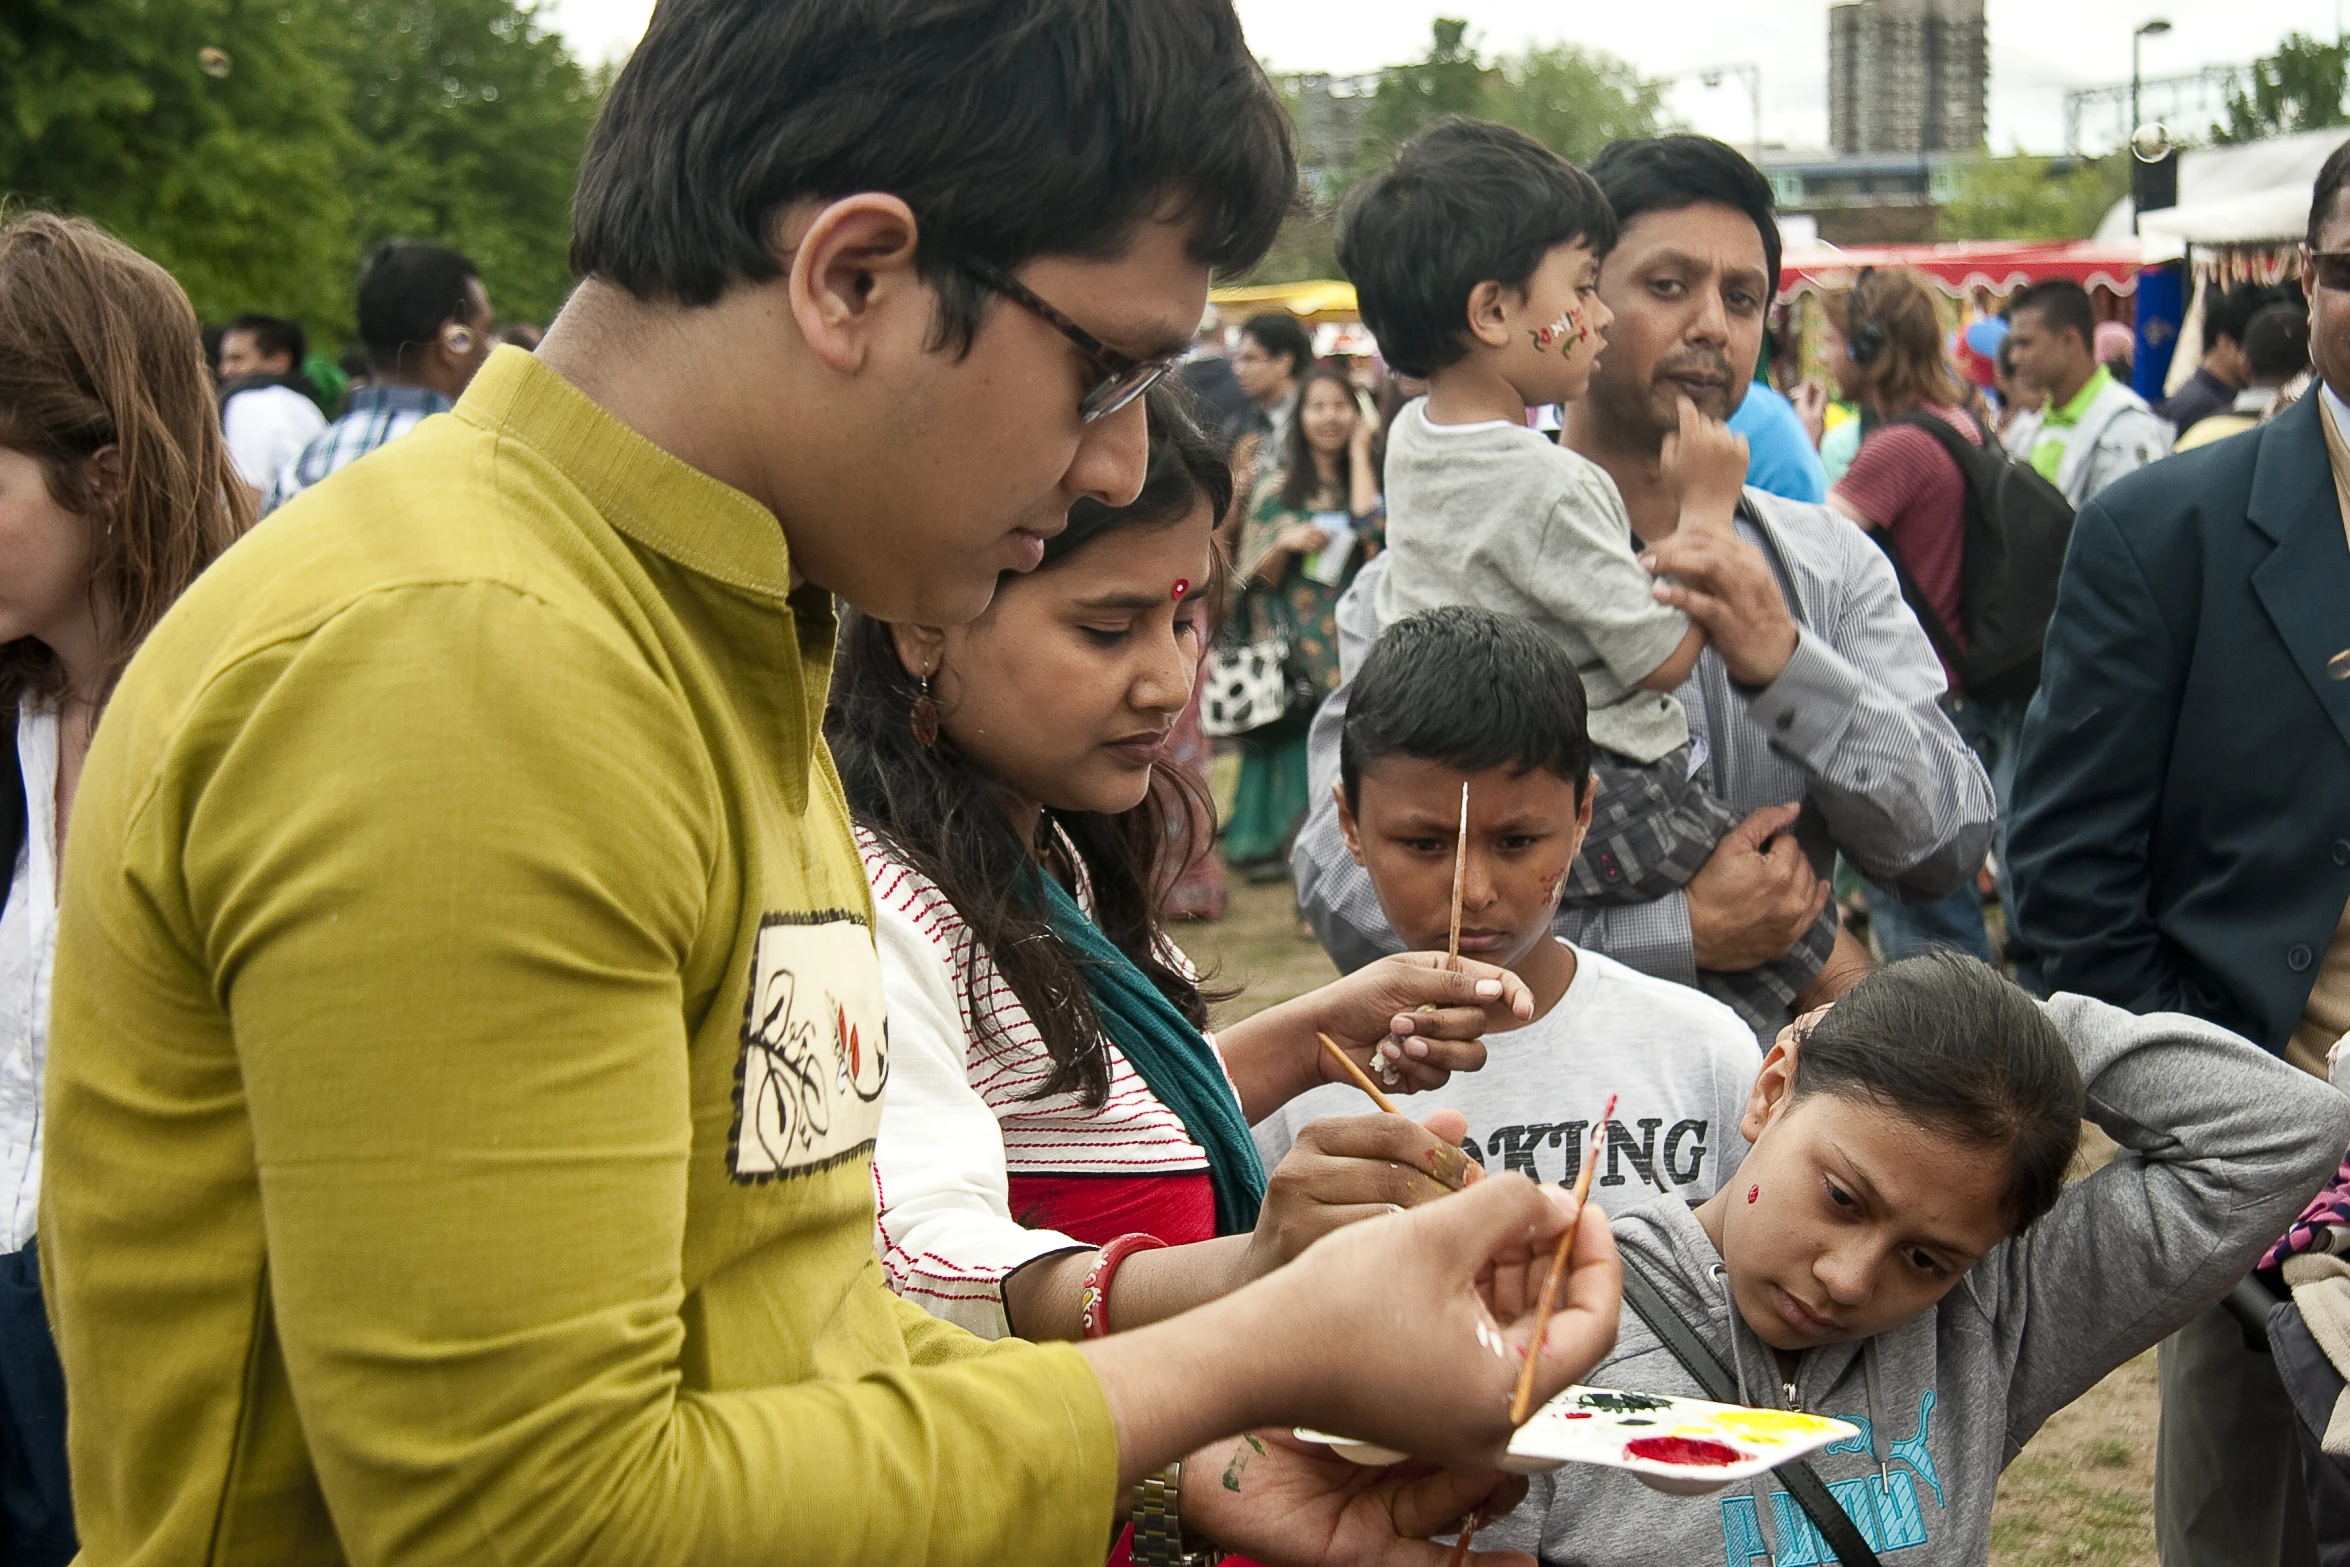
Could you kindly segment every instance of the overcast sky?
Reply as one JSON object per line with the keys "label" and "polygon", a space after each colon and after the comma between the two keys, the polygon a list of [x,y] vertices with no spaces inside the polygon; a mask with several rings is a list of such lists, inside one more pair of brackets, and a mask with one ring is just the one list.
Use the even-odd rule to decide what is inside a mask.
{"label": "overcast sky", "polygon": [[[1804,148],[1826,141],[1826,0],[1651,0],[1628,4],[1546,5],[1500,0],[1236,0],[1254,51],[1280,70],[1322,70],[1351,75],[1419,57],[1427,44],[1434,15],[1465,16],[1488,53],[1566,39],[1620,56],[1649,76],[1676,76],[1723,64],[1753,62],[1761,71],[1764,140]],[[2207,63],[2242,63],[2268,52],[2290,30],[2334,37],[2344,0],[1987,0],[1991,57],[1990,138],[1995,150],[2061,151],[2064,90],[2128,80],[2132,30],[2150,17],[2165,17],[2174,30],[2141,44],[2146,78],[2192,73]],[[652,9],[650,0],[547,0],[541,15],[591,61],[623,51],[635,41]],[[1751,137],[1751,112],[1744,86],[1728,76],[1713,90],[1693,80],[1673,88],[1672,110],[1697,129],[1742,143]],[[2217,103],[2198,108],[2191,97],[2174,118],[2197,131],[2221,110]],[[2091,148],[2113,144],[2118,120],[2088,130]],[[2157,96],[2147,104],[2147,118],[2168,113],[2169,101]]]}

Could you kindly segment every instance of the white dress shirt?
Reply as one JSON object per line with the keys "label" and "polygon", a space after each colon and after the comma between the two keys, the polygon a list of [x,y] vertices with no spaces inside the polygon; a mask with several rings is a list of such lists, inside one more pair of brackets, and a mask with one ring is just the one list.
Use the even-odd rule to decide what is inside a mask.
{"label": "white dress shirt", "polygon": [[27,706],[18,712],[15,755],[23,777],[29,828],[11,874],[5,910],[0,910],[0,1252],[20,1250],[33,1236],[40,1175],[41,1101],[57,923],[58,850],[55,803],[59,753],[59,722],[55,707]]}

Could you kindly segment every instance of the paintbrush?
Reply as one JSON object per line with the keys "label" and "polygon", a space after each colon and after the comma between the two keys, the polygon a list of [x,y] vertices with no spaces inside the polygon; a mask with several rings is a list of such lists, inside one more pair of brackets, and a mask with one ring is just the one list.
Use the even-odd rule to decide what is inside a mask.
{"label": "paintbrush", "polygon": [[1575,1211],[1558,1242],[1538,1294],[1534,1330],[1509,1409],[1512,1426],[1522,1425],[1529,1414],[1538,1359],[1546,1340],[1547,1330],[1594,1174],[1597,1158],[1619,1098],[1612,1094],[1594,1127],[1573,1191]]}
{"label": "paintbrush", "polygon": [[1465,885],[1466,857],[1468,828],[1469,784],[1464,780],[1462,787],[1451,901],[1448,946],[1448,962],[1457,967],[1459,956]]}
{"label": "paintbrush", "polygon": [[[1483,1179],[1483,1169],[1460,1149],[1439,1139],[1429,1158],[1431,1176],[1451,1189],[1458,1190]],[[1372,1080],[1354,1060],[1326,1033],[1317,1033],[1316,1037],[1324,1051],[1341,1066],[1347,1075],[1382,1111],[1400,1116],[1405,1114]]]}
{"label": "paintbrush", "polygon": [[1489,1521],[1484,1507],[1480,1505],[1472,1510],[1466,1517],[1447,1560],[1446,1567],[1461,1567],[1466,1561],[1474,1535]]}

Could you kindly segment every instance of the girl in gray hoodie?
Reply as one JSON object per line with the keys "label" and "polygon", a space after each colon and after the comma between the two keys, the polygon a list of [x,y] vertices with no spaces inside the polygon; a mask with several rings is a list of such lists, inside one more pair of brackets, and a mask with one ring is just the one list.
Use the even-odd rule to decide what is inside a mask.
{"label": "girl in gray hoodie", "polygon": [[[1667,1197],[1626,1210],[1611,1226],[1627,1268],[1639,1267],[1737,1378],[1742,1402],[1833,1415],[1862,1432],[1813,1456],[1813,1468],[1887,1567],[1977,1567],[1988,1560],[1996,1478],[2050,1414],[2223,1296],[2289,1224],[2350,1148],[2350,1098],[2215,1026],[2176,1014],[2141,1017],[2074,995],[2039,1004],[1974,960],[1945,954],[1892,965],[1780,1035],[1753,1088],[1742,1127],[1753,1145],[1734,1181],[1697,1208]],[[1478,1543],[1537,1550],[1545,1567],[1827,1567],[1838,1558],[1774,1475],[1695,1498],[1656,1493],[1625,1472],[1574,1464],[1534,1480],[1526,1503]],[[1594,1386],[1709,1397],[1627,1303],[1615,1352],[1589,1379]],[[2121,1145],[2105,1169],[2065,1185],[2084,1115]]]}

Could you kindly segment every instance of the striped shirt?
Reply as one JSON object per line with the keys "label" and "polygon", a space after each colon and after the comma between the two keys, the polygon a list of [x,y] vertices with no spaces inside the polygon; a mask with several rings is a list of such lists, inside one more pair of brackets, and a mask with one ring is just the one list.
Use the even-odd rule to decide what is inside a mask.
{"label": "striped shirt", "polygon": [[[986,951],[974,952],[976,939],[943,892],[860,828],[858,841],[874,896],[891,1051],[891,1073],[874,1160],[877,1247],[891,1288],[937,1315],[990,1338],[1009,1334],[1000,1292],[1003,1278],[1030,1260],[1083,1245],[1063,1232],[1025,1226],[1012,1216],[1010,1184],[1022,1177],[1206,1175],[1206,1154],[1113,1043],[1105,1042],[1110,1068],[1108,1099],[1090,1109],[1073,1089],[1035,1098],[1054,1066],[1042,1036]],[[983,1038],[971,1028],[973,996],[988,1027]],[[1080,871],[1077,900],[1091,912],[1091,889]]]}
{"label": "striped shirt", "polygon": [[[1691,723],[1693,772],[1716,797],[1742,811],[1801,800],[1796,838],[1822,877],[1840,850],[1875,883],[1915,900],[1944,895],[1981,867],[1996,813],[1987,774],[1938,704],[1945,688],[1940,662],[1904,600],[1889,561],[1861,530],[1823,506],[1786,501],[1749,487],[1735,529],[1770,560],[1799,633],[1796,651],[1775,682],[1758,692],[1739,689],[1710,645],[1677,693]],[[1332,799],[1348,686],[1344,684],[1318,710],[1308,741],[1313,809],[1291,852],[1300,908],[1339,967],[1350,971],[1402,946],[1386,923],[1367,874],[1344,848]],[[1684,890],[1643,904],[1561,909],[1560,936],[1657,976],[1694,985],[1696,965]],[[1342,673],[1349,683],[1379,632],[1376,601],[1383,557],[1368,563],[1337,607]]]}
{"label": "striped shirt", "polygon": [[451,410],[452,401],[436,391],[421,386],[377,384],[354,391],[344,415],[326,427],[280,470],[261,508],[264,516],[308,487],[413,428],[426,417]]}

